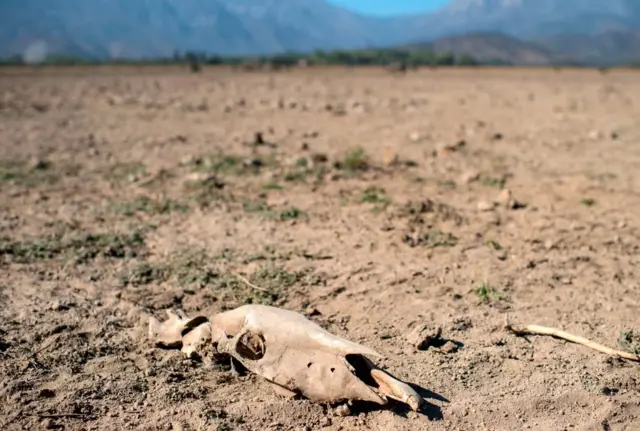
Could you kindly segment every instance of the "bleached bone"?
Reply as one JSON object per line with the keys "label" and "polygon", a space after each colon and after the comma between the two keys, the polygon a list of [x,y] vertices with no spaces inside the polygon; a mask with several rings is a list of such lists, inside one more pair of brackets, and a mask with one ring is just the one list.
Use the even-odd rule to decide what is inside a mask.
{"label": "bleached bone", "polygon": [[246,305],[215,315],[210,322],[203,317],[189,318],[180,311],[168,312],[169,320],[162,323],[153,318],[150,322],[150,336],[159,345],[167,347],[182,347],[182,351],[190,357],[193,353],[203,354],[205,345],[211,341],[214,353],[230,355],[248,370],[261,376],[274,385],[278,393],[289,396],[300,394],[313,401],[320,402],[335,402],[345,400],[363,400],[385,405],[389,398],[408,404],[413,410],[419,410],[423,402],[419,394],[408,385],[378,367],[365,356],[382,357],[375,350],[334,335],[298,313],[274,307],[259,305]]}

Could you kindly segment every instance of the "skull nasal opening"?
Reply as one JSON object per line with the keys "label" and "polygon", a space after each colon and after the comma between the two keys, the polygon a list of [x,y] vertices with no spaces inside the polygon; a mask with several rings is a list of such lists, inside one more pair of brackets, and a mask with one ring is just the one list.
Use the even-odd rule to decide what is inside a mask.
{"label": "skull nasal opening", "polygon": [[261,334],[248,331],[241,335],[238,340],[235,347],[236,353],[245,359],[252,360],[258,360],[264,357],[266,350],[265,340]]}
{"label": "skull nasal opening", "polygon": [[347,354],[344,359],[354,368],[356,377],[362,381],[367,385],[376,388],[380,387],[375,380],[371,375],[371,369],[372,371],[371,363],[366,358],[359,354]]}

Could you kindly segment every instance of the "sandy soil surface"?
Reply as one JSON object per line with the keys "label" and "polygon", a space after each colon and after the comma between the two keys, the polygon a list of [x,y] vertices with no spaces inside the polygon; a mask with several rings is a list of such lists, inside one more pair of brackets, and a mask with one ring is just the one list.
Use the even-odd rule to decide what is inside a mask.
{"label": "sandy soil surface", "polygon": [[[462,71],[424,70],[401,76],[378,70],[337,69],[237,74],[212,68],[197,76],[175,68],[25,71],[0,70],[0,429],[139,430],[640,430],[640,377],[637,365],[550,337],[516,337],[503,329],[506,313],[515,322],[556,326],[612,347],[638,350],[640,290],[640,75],[628,72],[493,70]],[[355,403],[349,416],[339,416],[333,407],[279,397],[263,379],[250,375],[235,377],[225,363],[209,367],[183,358],[179,351],[156,349],[147,338],[148,316],[163,317],[166,308],[179,307],[191,314],[211,314],[249,302],[271,304],[301,312],[318,311],[310,318],[337,334],[377,349],[386,356],[378,363],[416,387],[430,403],[418,414],[396,403],[379,410]],[[405,336],[420,324],[442,327],[442,342],[419,351]],[[268,292],[250,288],[235,275],[241,274]]]}

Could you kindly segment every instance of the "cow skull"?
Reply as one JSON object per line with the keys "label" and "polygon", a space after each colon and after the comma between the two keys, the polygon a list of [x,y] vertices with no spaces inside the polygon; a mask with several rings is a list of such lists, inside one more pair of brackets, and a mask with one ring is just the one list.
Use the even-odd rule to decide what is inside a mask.
{"label": "cow skull", "polygon": [[160,347],[181,347],[182,352],[190,357],[195,354],[206,356],[207,352],[231,356],[249,370],[270,382],[278,393],[291,396],[300,394],[313,401],[320,402],[336,402],[346,400],[363,400],[385,405],[389,398],[405,403],[415,410],[419,410],[423,402],[419,394],[408,385],[379,368],[366,356],[381,357],[379,353],[369,348],[334,335],[298,313],[274,307],[259,305],[246,305],[215,315],[210,320],[201,316],[190,319],[181,311],[167,311],[169,319],[162,323],[152,317],[149,326],[150,338]]}

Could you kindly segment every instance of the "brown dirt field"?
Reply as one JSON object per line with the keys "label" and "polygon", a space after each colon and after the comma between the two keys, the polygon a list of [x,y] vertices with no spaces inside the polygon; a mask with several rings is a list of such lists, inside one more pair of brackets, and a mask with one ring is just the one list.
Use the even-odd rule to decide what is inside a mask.
{"label": "brown dirt field", "polygon": [[[0,70],[0,429],[140,430],[640,430],[640,378],[638,366],[551,337],[515,337],[502,329],[507,312],[513,321],[558,327],[613,347],[634,350],[640,302],[640,75],[624,72],[517,70],[417,71],[401,76],[374,69],[313,69],[275,73],[239,73],[213,68],[197,76],[175,68],[68,69],[20,72]],[[279,397],[264,380],[251,375],[233,377],[225,363],[210,367],[183,358],[179,351],[156,349],[147,338],[148,316],[163,317],[165,308],[180,307],[190,314],[212,314],[247,302],[272,304],[301,312],[314,308],[321,314],[310,317],[334,333],[375,348],[386,356],[379,363],[420,390],[429,403],[422,413],[409,412],[397,403],[380,410],[355,403],[350,416],[338,416],[332,407]],[[404,338],[416,324],[442,325],[446,348],[414,349]],[[523,207],[491,203],[505,192],[506,187]],[[238,272],[269,291],[254,291],[237,279]],[[254,145],[255,132],[262,132],[267,144]]]}

